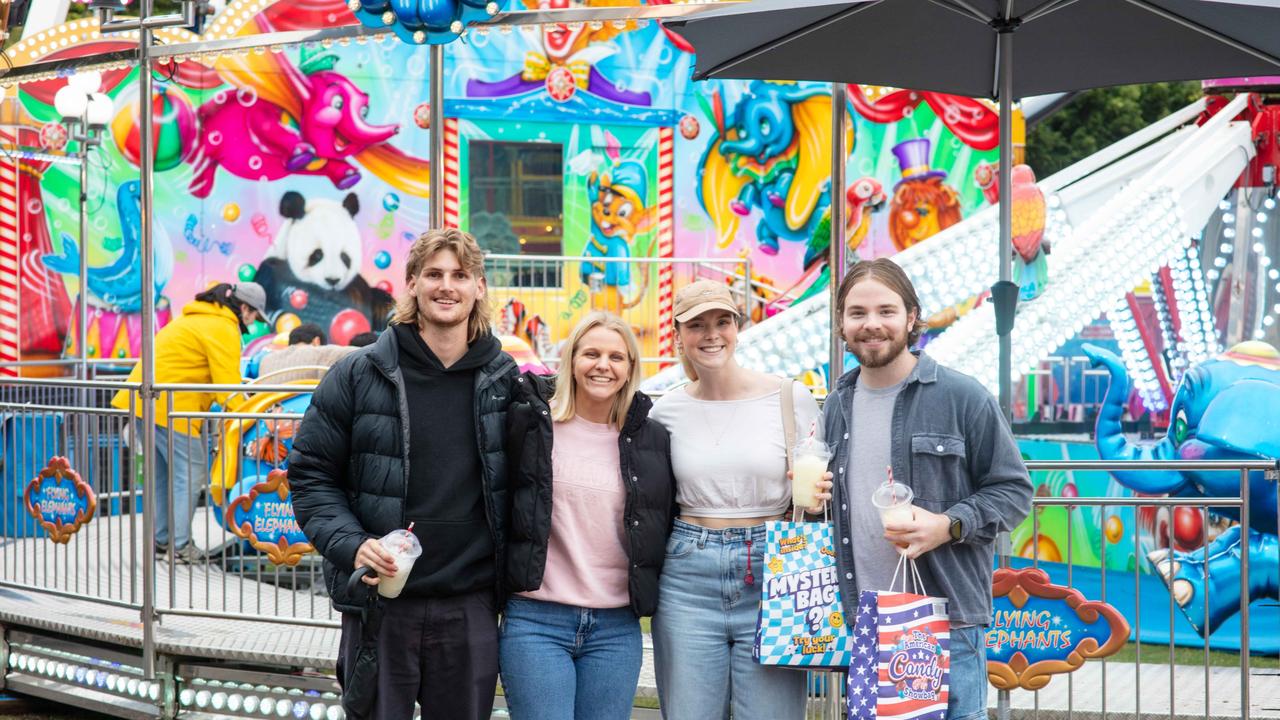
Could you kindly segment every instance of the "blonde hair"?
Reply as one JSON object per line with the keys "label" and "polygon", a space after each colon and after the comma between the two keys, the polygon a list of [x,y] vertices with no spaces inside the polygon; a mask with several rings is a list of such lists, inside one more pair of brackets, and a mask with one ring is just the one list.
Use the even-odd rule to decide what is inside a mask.
{"label": "blonde hair", "polygon": [[[447,250],[453,252],[464,269],[478,278],[484,279],[484,254],[473,236],[454,228],[426,230],[414,243],[410,249],[405,268],[406,287],[397,301],[392,322],[418,327],[420,320],[420,312],[416,295],[408,286],[408,282],[420,274],[428,260],[440,252]],[[468,319],[468,344],[491,331],[490,307],[486,298],[477,298]]]}
{"label": "blonde hair", "polygon": [[609,424],[621,431],[640,382],[641,376],[639,359],[640,351],[639,344],[630,326],[619,317],[608,312],[598,311],[588,314],[577,324],[563,345],[556,380],[556,387],[550,402],[552,419],[557,422],[567,421],[576,416],[576,397],[577,383],[573,369],[573,362],[582,339],[590,330],[600,327],[616,332],[622,339],[627,348],[629,364],[628,380],[615,396],[608,420]]}

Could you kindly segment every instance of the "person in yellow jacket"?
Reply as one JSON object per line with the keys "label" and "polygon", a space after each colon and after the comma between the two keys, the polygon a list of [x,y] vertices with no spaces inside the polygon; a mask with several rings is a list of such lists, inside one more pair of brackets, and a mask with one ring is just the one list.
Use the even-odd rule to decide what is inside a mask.
{"label": "person in yellow jacket", "polygon": [[[168,324],[155,335],[155,383],[160,384],[200,384],[239,385],[242,381],[240,366],[242,336],[257,319],[265,317],[266,292],[255,282],[218,284],[199,294],[183,308],[182,315]],[[158,556],[172,547],[175,559],[184,562],[196,562],[201,556],[190,543],[191,523],[200,489],[207,483],[208,461],[204,443],[199,439],[200,419],[169,418],[170,408],[174,413],[207,411],[215,401],[231,410],[238,404],[229,400],[229,393],[174,392],[171,404],[166,392],[157,396],[155,410],[156,436],[155,474],[147,491],[157,501],[155,542]],[[122,390],[112,399],[113,408],[132,410],[137,418],[142,417],[142,406],[135,391]],[[135,366],[128,381],[141,381],[141,365]],[[171,538],[169,486],[172,477],[173,532]],[[133,424],[140,437],[143,430],[140,419]]]}

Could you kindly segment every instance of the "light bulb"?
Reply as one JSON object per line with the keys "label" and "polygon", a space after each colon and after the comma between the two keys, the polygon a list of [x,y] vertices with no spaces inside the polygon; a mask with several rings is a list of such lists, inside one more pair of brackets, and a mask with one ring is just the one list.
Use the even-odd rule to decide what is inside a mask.
{"label": "light bulb", "polygon": [[104,128],[112,119],[114,108],[111,98],[104,93],[96,92],[88,96],[86,115],[90,127],[97,129]]}
{"label": "light bulb", "polygon": [[77,88],[67,85],[57,91],[54,100],[55,109],[63,120],[80,120],[84,114],[89,101],[88,95]]}
{"label": "light bulb", "polygon": [[68,86],[76,88],[86,95],[92,94],[98,92],[101,87],[101,75],[98,71],[92,70],[87,70],[75,73],[68,78]]}

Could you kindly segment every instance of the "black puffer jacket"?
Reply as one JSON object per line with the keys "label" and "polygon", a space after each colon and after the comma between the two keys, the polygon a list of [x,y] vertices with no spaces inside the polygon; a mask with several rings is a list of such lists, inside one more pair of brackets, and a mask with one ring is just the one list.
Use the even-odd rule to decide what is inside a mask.
{"label": "black puffer jacket", "polygon": [[[522,376],[508,414],[507,454],[511,459],[511,518],[508,526],[507,591],[534,591],[542,585],[552,520],[552,469],[553,425],[548,404],[554,388],[552,379],[528,373]],[[648,396],[637,392],[619,436],[620,481],[627,489],[623,520],[627,540],[626,547],[630,562],[629,589],[632,610],[639,616],[651,616],[657,609],[659,577],[674,516],[674,476],[670,463],[670,434],[659,424],[647,419],[652,402]]]}
{"label": "black puffer jacket", "polygon": [[[295,515],[305,535],[325,559],[325,579],[335,610],[358,613],[361,600],[347,597],[346,587],[359,546],[366,540],[406,526],[405,510],[409,479],[409,416],[396,332],[383,332],[375,344],[342,359],[332,367],[317,389],[297,433],[289,460],[289,478]],[[494,546],[498,585],[502,584],[508,503],[506,458],[503,447],[507,410],[518,373],[514,360],[505,353],[501,353],[475,372],[474,417],[482,474],[485,509]]]}

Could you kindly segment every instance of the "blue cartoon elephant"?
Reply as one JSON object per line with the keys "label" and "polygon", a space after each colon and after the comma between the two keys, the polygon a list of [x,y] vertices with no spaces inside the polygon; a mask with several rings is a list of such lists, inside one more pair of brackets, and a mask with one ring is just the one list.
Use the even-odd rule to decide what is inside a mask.
{"label": "blue cartoon elephant", "polygon": [[[1110,383],[1096,424],[1096,447],[1104,460],[1274,460],[1280,457],[1280,352],[1263,342],[1243,342],[1217,357],[1192,367],[1184,375],[1174,397],[1171,412],[1172,422],[1165,437],[1153,444],[1133,444],[1122,434],[1120,420],[1131,385],[1122,361],[1112,352],[1087,344],[1082,347],[1087,357],[1110,373]],[[1250,532],[1246,539],[1237,524],[1211,541],[1207,549],[1207,569],[1204,549],[1188,553],[1157,548],[1146,556],[1192,625],[1206,637],[1240,609],[1241,548],[1247,541],[1250,555],[1248,582],[1250,598],[1280,598],[1280,543],[1277,538],[1277,482],[1258,470],[1249,476]],[[1139,494],[1193,498],[1238,496],[1240,489],[1240,473],[1235,471],[1113,471],[1116,481]],[[1230,507],[1210,511],[1238,521],[1239,513]]]}
{"label": "blue cartoon elephant", "polygon": [[[732,244],[741,219],[759,210],[761,217],[756,227],[757,248],[769,256],[779,253],[779,240],[802,242],[809,241],[831,202],[828,190],[831,164],[830,95],[821,87],[753,80],[726,123],[718,94],[714,96],[716,134],[701,160],[697,188],[702,205],[716,226],[718,247],[722,249]],[[847,148],[852,151],[852,130],[849,126]]]}

